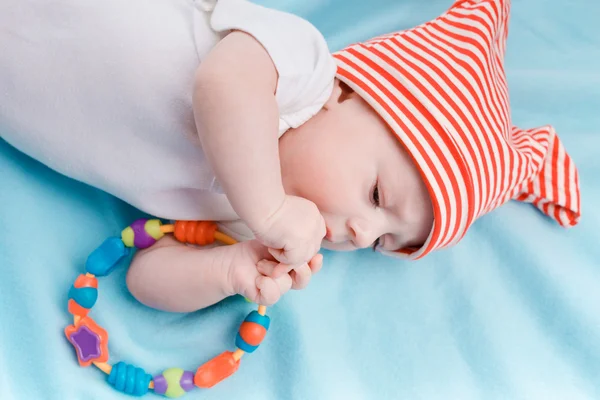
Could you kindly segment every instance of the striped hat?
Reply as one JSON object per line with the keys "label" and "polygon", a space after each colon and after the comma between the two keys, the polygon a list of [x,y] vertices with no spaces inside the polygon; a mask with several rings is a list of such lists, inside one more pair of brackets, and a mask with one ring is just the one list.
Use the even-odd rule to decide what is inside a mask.
{"label": "striped hat", "polygon": [[456,244],[477,218],[512,199],[532,203],[545,214],[566,228],[575,225],[580,217],[580,198],[578,172],[573,162],[551,126],[523,130],[511,125],[508,92],[503,63],[509,20],[510,0],[458,0],[447,12],[436,19],[411,29],[378,37],[363,43],[354,44],[334,54],[338,67],[337,77],[360,95],[386,122],[404,146],[419,169],[431,196],[434,214],[433,228],[425,244],[420,249],[404,249],[397,252],[414,259],[420,258],[434,250]]}

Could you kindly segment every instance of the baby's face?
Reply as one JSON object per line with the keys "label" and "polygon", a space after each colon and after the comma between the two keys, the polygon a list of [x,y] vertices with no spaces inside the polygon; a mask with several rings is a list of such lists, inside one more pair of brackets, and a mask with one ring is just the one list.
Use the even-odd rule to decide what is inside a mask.
{"label": "baby's face", "polygon": [[373,246],[390,251],[411,247],[420,247],[426,240],[432,228],[433,220],[431,201],[426,187],[412,160],[387,125],[363,99],[336,79],[334,91],[324,109],[302,126],[287,133],[280,140],[280,153],[284,186],[288,194],[304,197],[314,202],[324,216],[327,227],[327,235],[322,246],[334,250],[351,250]]}

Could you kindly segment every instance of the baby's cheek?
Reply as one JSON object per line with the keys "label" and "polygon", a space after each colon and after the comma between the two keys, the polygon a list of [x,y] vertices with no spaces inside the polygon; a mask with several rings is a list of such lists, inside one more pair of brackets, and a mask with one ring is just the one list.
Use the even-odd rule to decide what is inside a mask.
{"label": "baby's cheek", "polygon": [[299,190],[298,195],[307,199],[315,203],[322,212],[325,209],[329,209],[334,202],[336,186],[332,182],[332,176],[330,171],[305,171],[299,181],[300,185],[298,185]]}
{"label": "baby's cheek", "polygon": [[339,212],[339,208],[337,196],[334,190],[329,186],[322,184],[317,184],[311,192],[310,197],[306,197],[310,200],[315,203],[321,212],[322,213],[330,213],[334,214]]}

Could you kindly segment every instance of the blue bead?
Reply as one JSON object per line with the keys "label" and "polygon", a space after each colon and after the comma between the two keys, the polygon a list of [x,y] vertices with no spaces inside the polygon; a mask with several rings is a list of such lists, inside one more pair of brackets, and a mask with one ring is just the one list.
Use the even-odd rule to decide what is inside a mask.
{"label": "blue bead", "polygon": [[117,390],[122,392],[124,388],[124,384],[126,369],[126,365],[121,362],[113,365],[110,373],[107,379],[108,383],[112,386]]}
{"label": "blue bead", "polygon": [[244,321],[247,322],[253,322],[258,324],[262,326],[267,330],[269,329],[270,323],[270,319],[268,316],[259,314],[257,311],[252,311],[252,312],[248,314]]}
{"label": "blue bead", "polygon": [[125,388],[122,392],[128,393],[132,393],[135,388],[135,380],[136,376],[135,372],[136,368],[135,367],[131,365],[127,365],[127,369],[125,383]]}
{"label": "blue bead", "polygon": [[112,366],[111,374],[106,378],[109,384],[119,391],[130,395],[141,396],[147,393],[149,389],[148,386],[152,378],[150,374],[148,374],[141,368],[136,367],[132,365],[120,362]]}
{"label": "blue bead", "polygon": [[87,309],[91,309],[94,305],[97,300],[98,292],[96,288],[88,287],[80,288],[76,288],[72,286],[69,292],[69,298],[72,299],[81,306]]}
{"label": "blue bead", "polygon": [[244,341],[239,332],[236,336],[235,343],[236,347],[237,347],[247,353],[251,353],[255,351],[259,346],[258,345],[254,346],[251,345]]}
{"label": "blue bead", "polygon": [[110,237],[103,242],[100,246],[89,255],[86,264],[86,272],[100,277],[109,275],[114,269],[122,258],[128,255],[130,250],[124,244],[120,237]]}
{"label": "blue bead", "polygon": [[140,368],[136,368],[135,373],[135,385],[134,389],[131,394],[137,396],[141,396],[147,393],[149,389],[149,384],[152,379],[151,375],[146,373],[144,369]]}

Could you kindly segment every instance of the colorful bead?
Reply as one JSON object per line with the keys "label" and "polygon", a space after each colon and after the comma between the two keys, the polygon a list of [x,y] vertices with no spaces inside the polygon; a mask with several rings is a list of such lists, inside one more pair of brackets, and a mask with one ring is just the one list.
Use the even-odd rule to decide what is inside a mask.
{"label": "colorful bead", "polygon": [[145,232],[149,234],[150,236],[156,240],[157,240],[161,239],[164,235],[164,234],[161,229],[162,224],[160,220],[156,219],[151,219],[146,222],[144,228]]}
{"label": "colorful bead", "polygon": [[76,279],[73,286],[76,288],[83,288],[87,287],[96,288],[97,290],[98,285],[98,281],[96,277],[91,275],[81,274],[76,278]]}
{"label": "colorful bead", "polygon": [[97,299],[98,295],[97,289],[93,288],[79,288],[72,287],[69,292],[69,298],[74,300],[78,304],[85,308],[89,309],[93,307]]}
{"label": "colorful bead", "polygon": [[266,335],[266,329],[262,326],[256,323],[250,322],[244,322],[241,326],[239,332],[240,337],[248,344],[252,346],[258,346],[262,341]]}
{"label": "colorful bead", "polygon": [[154,219],[155,220],[139,219],[135,221],[128,227],[123,230],[121,234],[121,241],[128,247],[135,247],[139,249],[144,249],[153,245],[156,241],[164,236],[164,234],[160,229],[161,224],[160,220]]}
{"label": "colorful bead", "polygon": [[194,372],[186,371],[180,368],[169,368],[160,375],[154,376],[154,389],[155,393],[163,395],[170,398],[175,398],[183,395],[194,387]]}
{"label": "colorful bead", "polygon": [[217,229],[216,223],[209,221],[176,221],[175,225],[174,236],[179,242],[197,245],[203,245],[212,244],[215,240],[214,236]]}
{"label": "colorful bead", "polygon": [[68,302],[68,312],[73,315],[81,318],[87,316],[90,310],[81,306],[74,301],[73,299],[69,299]]}
{"label": "colorful bead", "polygon": [[101,245],[88,256],[85,267],[87,272],[100,277],[109,275],[114,269],[122,258],[129,254],[129,249],[124,244],[123,239],[116,237],[110,237],[104,241]]}
{"label": "colorful bead", "polygon": [[92,364],[92,362],[106,362],[108,359],[108,335],[106,331],[98,325],[89,317],[84,317],[75,325],[70,325],[65,328],[65,334],[67,338],[76,349],[76,353],[80,366],[86,367]]}
{"label": "colorful bead", "polygon": [[72,315],[85,316],[94,305],[98,297],[97,284],[97,279],[93,276],[89,276],[81,273],[75,281],[69,292],[68,310]]}
{"label": "colorful bead", "polygon": [[259,314],[257,311],[252,311],[245,319],[241,325],[235,341],[236,346],[245,352],[250,353],[256,350],[266,335],[270,325],[270,319],[268,316]]}
{"label": "colorful bead", "polygon": [[201,388],[209,388],[222,381],[236,372],[240,364],[240,360],[235,360],[233,356],[233,352],[227,351],[209,361],[198,368],[194,377],[194,384]]}
{"label": "colorful bead", "polygon": [[152,379],[151,375],[146,373],[143,369],[132,365],[121,362],[113,365],[107,380],[109,384],[119,391],[134,396],[141,396],[146,394],[149,389],[149,384]]}
{"label": "colorful bead", "polygon": [[121,231],[121,239],[125,246],[130,247],[134,247],[134,232],[132,228],[128,227]]}

